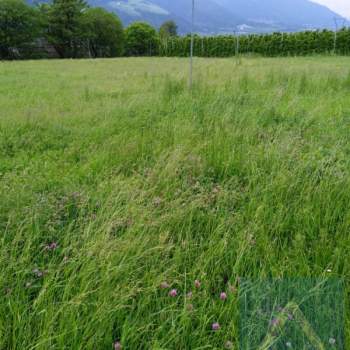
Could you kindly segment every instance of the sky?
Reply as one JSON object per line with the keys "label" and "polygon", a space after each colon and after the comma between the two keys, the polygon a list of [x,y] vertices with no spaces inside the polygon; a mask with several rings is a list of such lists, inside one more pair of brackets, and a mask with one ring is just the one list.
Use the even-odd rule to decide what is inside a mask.
{"label": "sky", "polygon": [[328,7],[341,15],[350,19],[350,0],[312,0],[312,1],[328,6]]}

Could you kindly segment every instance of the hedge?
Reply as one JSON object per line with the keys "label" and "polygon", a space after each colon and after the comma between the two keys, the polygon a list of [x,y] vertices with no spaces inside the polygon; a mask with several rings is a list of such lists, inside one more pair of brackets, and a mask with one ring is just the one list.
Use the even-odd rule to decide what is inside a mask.
{"label": "hedge", "polygon": [[[344,55],[350,55],[350,28],[344,28],[337,32],[337,38],[335,42],[335,33],[329,30],[315,31],[308,31],[293,33],[282,33],[241,35],[237,36],[231,35],[207,36],[200,36],[196,35],[194,38],[194,55],[200,57],[228,57],[236,55],[237,53],[242,54],[252,53],[267,56],[296,56],[317,54],[334,53]],[[185,57],[189,55],[190,49],[191,37],[187,36],[179,37],[173,37],[159,43],[159,55],[171,57]]]}

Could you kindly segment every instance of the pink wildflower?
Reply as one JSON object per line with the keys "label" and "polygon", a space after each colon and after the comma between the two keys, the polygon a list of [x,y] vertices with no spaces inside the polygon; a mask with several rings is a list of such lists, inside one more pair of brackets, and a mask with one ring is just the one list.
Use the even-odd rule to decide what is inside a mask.
{"label": "pink wildflower", "polygon": [[176,289],[172,289],[169,293],[169,296],[172,297],[176,297],[177,295],[177,290]]}
{"label": "pink wildflower", "polygon": [[224,292],[223,291],[220,295],[220,299],[223,301],[225,301],[227,298],[227,294]]}

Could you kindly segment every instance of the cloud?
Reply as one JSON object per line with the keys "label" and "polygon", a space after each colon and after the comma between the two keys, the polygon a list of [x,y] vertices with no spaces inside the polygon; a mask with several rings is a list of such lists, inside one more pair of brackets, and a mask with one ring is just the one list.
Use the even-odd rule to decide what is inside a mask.
{"label": "cloud", "polygon": [[311,1],[316,2],[320,4],[325,5],[334,11],[345,17],[349,18],[350,20],[350,0],[313,0]]}

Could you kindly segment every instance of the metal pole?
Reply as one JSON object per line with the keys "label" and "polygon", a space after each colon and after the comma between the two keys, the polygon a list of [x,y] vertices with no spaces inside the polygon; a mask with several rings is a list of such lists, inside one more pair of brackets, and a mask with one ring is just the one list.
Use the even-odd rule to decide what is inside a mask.
{"label": "metal pole", "polygon": [[342,21],[342,27],[346,26],[345,25],[345,19],[334,17],[335,28],[334,37],[334,54],[336,53],[338,37],[338,22]]}
{"label": "metal pole", "polygon": [[234,31],[235,45],[235,56],[238,57],[240,48],[239,36],[237,31]]}
{"label": "metal pole", "polygon": [[236,57],[237,55],[237,36],[236,31],[232,32],[234,33],[234,40],[235,38],[234,47],[234,52]]}
{"label": "metal pole", "polygon": [[194,41],[194,22],[195,4],[195,0],[192,0],[192,14],[191,33],[191,38],[190,57],[190,77],[189,84],[190,90],[192,90],[193,84],[193,59]]}
{"label": "metal pole", "polygon": [[334,38],[334,54],[336,53],[337,43],[337,35],[338,25],[337,18],[334,18],[335,27]]}

